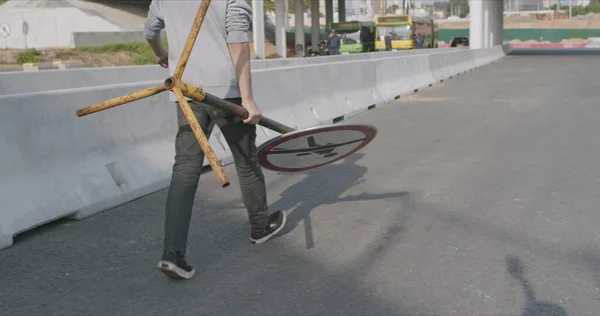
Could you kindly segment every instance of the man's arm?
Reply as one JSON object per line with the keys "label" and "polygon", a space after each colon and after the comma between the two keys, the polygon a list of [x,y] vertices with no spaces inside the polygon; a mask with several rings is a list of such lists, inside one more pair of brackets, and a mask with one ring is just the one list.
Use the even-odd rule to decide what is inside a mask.
{"label": "man's arm", "polygon": [[165,24],[163,19],[162,14],[158,0],[153,0],[150,5],[148,15],[145,23],[144,30],[144,34],[150,46],[154,52],[156,57],[159,64],[164,67],[168,67],[168,53],[162,45],[161,38],[161,31],[165,28]]}
{"label": "man's arm", "polygon": [[242,100],[242,105],[249,113],[249,117],[243,122],[253,124],[256,124],[260,118],[261,112],[255,104],[252,89],[250,59],[250,50],[248,33],[250,28],[252,13],[252,9],[247,0],[227,0],[228,2],[226,13],[226,26],[228,47],[231,58],[236,74]]}
{"label": "man's arm", "polygon": [[254,99],[252,91],[251,73],[250,64],[250,47],[248,42],[243,43],[229,43],[228,46],[232,62],[234,66],[237,78],[242,99],[246,101],[253,101]]}

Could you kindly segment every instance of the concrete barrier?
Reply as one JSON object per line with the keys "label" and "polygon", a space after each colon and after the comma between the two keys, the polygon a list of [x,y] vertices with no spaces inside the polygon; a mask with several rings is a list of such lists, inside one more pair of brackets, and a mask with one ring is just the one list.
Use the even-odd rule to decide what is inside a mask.
{"label": "concrete barrier", "polygon": [[[412,57],[398,58],[391,58],[374,60],[377,78],[376,79],[376,86],[382,98],[383,102],[389,102],[400,96],[402,94],[409,92],[414,84],[413,83],[419,63],[426,63],[428,56],[410,56]],[[424,68],[428,68],[426,64]]]}
{"label": "concrete barrier", "polygon": [[[0,163],[0,200],[4,206],[0,209],[0,249],[11,245],[13,235],[62,217],[83,218],[168,186],[173,161],[174,139],[177,130],[175,104],[169,101],[166,93],[81,118],[76,117],[75,112],[78,108],[153,85],[161,84],[162,80],[124,83],[138,75],[131,74],[129,79],[113,78],[122,82],[118,84],[87,86],[85,82],[105,82],[82,70],[76,70],[72,78],[62,78],[63,87],[71,84],[80,87],[37,92],[17,93],[0,96]],[[300,129],[323,124],[328,124],[362,112],[402,95],[499,58],[504,54],[502,46],[488,49],[449,51],[433,54],[399,55],[389,54],[385,57],[360,60],[345,60],[329,63],[259,69],[252,72],[256,99],[266,116]],[[228,146],[217,128],[209,140],[224,165],[233,162]],[[260,127],[256,143],[260,144],[278,134]],[[92,73],[112,73],[115,69],[95,69]]]}
{"label": "concrete barrier", "polygon": [[8,163],[0,165],[0,198],[6,211],[0,213],[0,222],[4,227],[3,232],[14,234],[60,217],[92,213],[153,191],[162,186],[157,180],[168,171],[169,157],[159,152],[171,150],[168,140],[169,132],[175,129],[172,111],[168,111],[164,103],[164,98],[159,97],[120,108],[118,113],[112,110],[82,119],[75,119],[74,111],[79,107],[147,86],[149,81],[132,85],[106,86],[93,88],[60,90],[0,97],[0,147],[4,149],[0,154],[1,160]]}
{"label": "concrete barrier", "polygon": [[[301,70],[300,75],[304,97],[294,100],[291,106],[300,110],[312,113],[318,124],[328,124],[338,120],[347,115],[352,115],[377,102],[374,97],[376,80],[375,67],[371,61],[359,61],[355,62],[344,62],[328,64],[300,66],[294,69]],[[284,74],[288,68],[277,68],[273,71]],[[302,128],[317,124],[310,123]]]}
{"label": "concrete barrier", "polygon": [[[169,74],[167,70],[156,65],[110,67],[57,70],[49,70],[38,73],[22,72],[21,70],[13,72],[7,72],[0,74],[0,95],[14,94],[62,89],[66,87],[73,88],[87,87],[153,80],[165,80]],[[261,60],[253,60],[251,66],[253,70],[271,69],[281,67],[286,67],[349,61],[368,60],[379,58],[386,58],[415,55],[445,53],[451,50],[424,49],[418,50],[391,52],[378,52],[374,53],[316,57]]]}
{"label": "concrete barrier", "polygon": [[447,54],[436,56],[429,56],[430,64],[430,70],[433,76],[436,81],[441,81],[449,77],[458,73],[461,65],[459,63],[461,62],[460,57],[464,57],[468,59],[472,55],[472,51],[467,51],[463,52],[450,52]]}
{"label": "concrete barrier", "polygon": [[319,56],[307,58],[295,58],[279,59],[257,60],[252,65],[253,69],[270,69],[278,67],[287,67],[314,64],[322,64],[334,62],[356,61],[363,60],[369,60],[382,58],[401,57],[416,55],[421,55],[445,53],[460,50],[455,48],[449,50],[429,49],[406,50],[402,51],[378,52],[330,56]]}
{"label": "concrete barrier", "polygon": [[[0,191],[0,201],[4,202],[0,216],[0,227],[4,238],[61,217],[69,216],[82,218],[163,188],[167,186],[173,161],[173,139],[177,129],[174,104],[169,102],[167,93],[82,118],[75,117],[75,110],[83,106],[127,93],[161,82],[141,82],[132,84],[40,92],[0,97],[0,154]],[[210,142],[218,156],[224,159],[223,163],[230,163],[230,154],[217,128]]]}
{"label": "concrete barrier", "polygon": [[0,95],[18,94],[43,91],[58,90],[69,88],[77,88],[121,84],[125,84],[133,82],[153,80],[157,81],[161,81],[167,78],[169,74],[168,70],[156,65],[149,65],[147,66],[105,67],[101,68],[83,68],[63,70],[50,70],[42,72],[13,72],[0,74]]}

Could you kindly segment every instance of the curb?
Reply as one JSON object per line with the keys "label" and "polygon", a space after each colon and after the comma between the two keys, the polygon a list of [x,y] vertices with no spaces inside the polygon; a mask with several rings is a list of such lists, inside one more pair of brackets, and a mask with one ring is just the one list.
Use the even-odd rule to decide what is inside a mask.
{"label": "curb", "polygon": [[556,49],[579,48],[587,48],[589,43],[575,43],[571,44],[557,43],[533,43],[529,44],[519,43],[509,44],[511,48],[521,49],[525,48],[530,49]]}
{"label": "curb", "polygon": [[54,62],[38,63],[26,63],[18,65],[13,64],[7,65],[0,65],[0,72],[16,72],[20,71],[27,72],[32,72],[44,70],[70,69],[79,68],[89,68],[81,61],[52,61]]}

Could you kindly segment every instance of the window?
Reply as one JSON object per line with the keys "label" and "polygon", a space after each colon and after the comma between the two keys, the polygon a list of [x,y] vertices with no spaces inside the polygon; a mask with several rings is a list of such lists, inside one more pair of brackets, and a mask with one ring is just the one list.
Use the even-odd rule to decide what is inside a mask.
{"label": "window", "polygon": [[345,33],[341,34],[341,44],[347,44],[345,45],[352,44],[359,44],[361,43],[361,39],[360,35],[361,33],[360,31],[356,31],[356,32],[349,33]]}
{"label": "window", "polygon": [[456,37],[458,38],[454,38],[451,43],[451,47],[454,47],[469,46],[469,39],[464,37]]}
{"label": "window", "polygon": [[381,40],[390,33],[392,40],[407,40],[411,39],[412,31],[410,25],[400,25],[398,26],[378,26],[377,28],[378,34]]}
{"label": "window", "polygon": [[378,18],[378,22],[380,23],[384,23],[403,22],[408,22],[408,16],[404,15],[400,16],[382,16]]}

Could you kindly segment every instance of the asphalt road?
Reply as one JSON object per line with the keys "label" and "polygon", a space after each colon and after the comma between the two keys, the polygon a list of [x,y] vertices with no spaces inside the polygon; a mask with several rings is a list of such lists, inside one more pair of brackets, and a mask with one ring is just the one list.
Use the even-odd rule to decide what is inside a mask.
{"label": "asphalt road", "polygon": [[250,245],[245,211],[242,207],[234,168],[227,167],[233,186],[221,190],[211,173],[202,177],[191,231],[189,258],[199,271],[193,281],[173,282],[154,269],[161,251],[163,210],[165,190],[81,222],[62,221],[19,237],[14,247],[0,253],[0,305],[5,315],[442,315],[594,315],[600,310],[599,197],[600,185],[600,116],[598,79],[600,60],[595,56],[517,56],[496,62],[352,119],[347,123],[369,123],[379,128],[379,135],[367,148],[340,163],[301,174],[266,173],[273,208],[286,208],[291,213],[285,234],[263,245]]}

